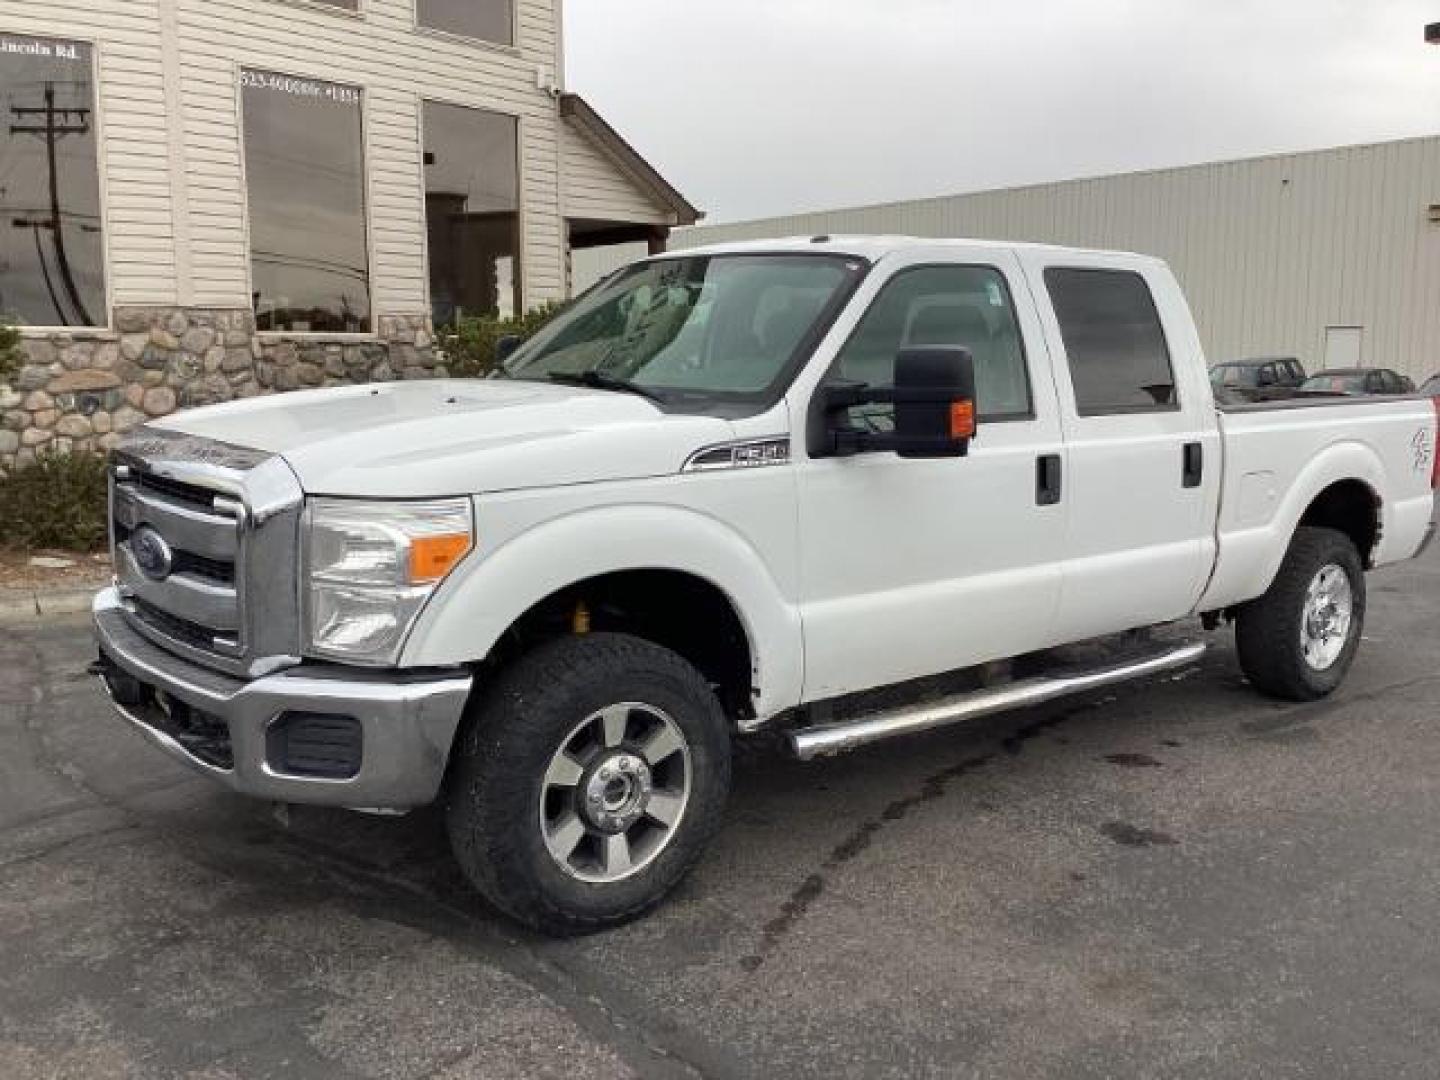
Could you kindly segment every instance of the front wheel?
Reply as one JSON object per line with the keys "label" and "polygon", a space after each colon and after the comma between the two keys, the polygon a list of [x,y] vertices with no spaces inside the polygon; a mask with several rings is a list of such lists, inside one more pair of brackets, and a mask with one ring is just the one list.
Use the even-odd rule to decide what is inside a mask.
{"label": "front wheel", "polygon": [[1366,586],[1361,558],[1352,541],[1344,534],[1328,528],[1302,527],[1297,530],[1277,575],[1266,594],[1242,607],[1237,616],[1237,650],[1242,670],[1253,685],[1269,695],[1293,701],[1311,701],[1328,695],[1341,685],[1361,642],[1366,604]]}
{"label": "front wheel", "polygon": [[574,933],[619,924],[650,910],[682,879],[718,826],[730,783],[730,748],[726,719],[710,687],[693,667],[670,650],[628,635],[596,633],[550,641],[510,666],[478,702],[457,745],[448,789],[447,822],[453,849],[465,873],[487,899],[519,921],[551,933]]}

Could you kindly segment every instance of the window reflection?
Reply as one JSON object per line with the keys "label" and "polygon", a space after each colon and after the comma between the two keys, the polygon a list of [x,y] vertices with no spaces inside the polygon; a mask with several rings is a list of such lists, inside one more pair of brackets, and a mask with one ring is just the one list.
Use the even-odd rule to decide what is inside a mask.
{"label": "window reflection", "polygon": [[266,72],[242,72],[246,174],[249,206],[253,301],[259,330],[307,332],[364,332],[370,328],[370,297],[366,229],[360,91],[352,87]]}
{"label": "window reflection", "polygon": [[107,321],[94,106],[93,64],[90,47],[82,43],[0,34],[0,106],[5,111],[0,127],[0,313],[24,324],[50,326],[93,326]]}
{"label": "window reflection", "polygon": [[513,11],[512,0],[416,0],[417,20],[420,26],[506,45],[513,44]]}
{"label": "window reflection", "polygon": [[426,207],[431,305],[434,320],[442,325],[468,315],[512,316],[520,309],[519,236],[518,126],[515,117],[441,103],[426,102],[423,115]]}

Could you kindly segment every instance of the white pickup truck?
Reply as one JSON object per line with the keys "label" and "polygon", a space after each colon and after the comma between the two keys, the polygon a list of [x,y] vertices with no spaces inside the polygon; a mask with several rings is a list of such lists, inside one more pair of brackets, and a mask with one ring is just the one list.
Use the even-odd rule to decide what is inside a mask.
{"label": "white pickup truck", "polygon": [[[164,749],[242,793],[279,801],[398,811],[443,799],[454,850],[469,879],[503,911],[552,933],[616,924],[655,905],[694,862],[723,816],[734,738],[766,729],[805,758],[1189,664],[1204,638],[1123,633],[1186,619],[1235,623],[1241,667],[1259,691],[1293,700],[1317,699],[1339,685],[1361,642],[1366,569],[1414,557],[1434,533],[1438,404],[1423,398],[1334,399],[1216,408],[1199,339],[1174,276],[1155,258],[1020,244],[822,237],[709,248],[643,261],[609,278],[519,350],[503,349],[492,379],[370,385],[297,393],[189,411],[139,428],[113,455],[114,586],[96,597],[97,669],[121,713]],[[1054,662],[1058,646],[1121,636],[1089,666]]]}

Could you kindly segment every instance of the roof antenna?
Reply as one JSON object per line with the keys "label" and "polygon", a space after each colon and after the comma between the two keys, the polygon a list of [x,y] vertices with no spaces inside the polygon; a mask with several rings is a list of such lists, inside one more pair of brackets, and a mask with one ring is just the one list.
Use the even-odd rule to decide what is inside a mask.
{"label": "roof antenna", "polygon": [[829,243],[833,237],[827,234],[813,236],[811,239],[811,244],[818,244]]}

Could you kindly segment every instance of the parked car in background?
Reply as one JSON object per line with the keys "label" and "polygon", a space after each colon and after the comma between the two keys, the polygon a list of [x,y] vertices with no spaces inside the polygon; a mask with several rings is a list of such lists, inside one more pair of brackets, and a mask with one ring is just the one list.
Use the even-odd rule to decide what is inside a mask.
{"label": "parked car in background", "polygon": [[1338,368],[1318,372],[1307,379],[1298,389],[1303,393],[1338,394],[1353,396],[1409,394],[1416,391],[1412,380],[1389,369],[1377,368]]}
{"label": "parked car in background", "polygon": [[1209,369],[1211,384],[1219,396],[1244,401],[1257,401],[1274,400],[1290,396],[1306,380],[1306,372],[1300,361],[1293,357],[1260,357],[1218,363]]}
{"label": "parked car in background", "polygon": [[1425,382],[1420,386],[1419,393],[1422,396],[1435,397],[1440,397],[1440,373],[1433,375]]}

